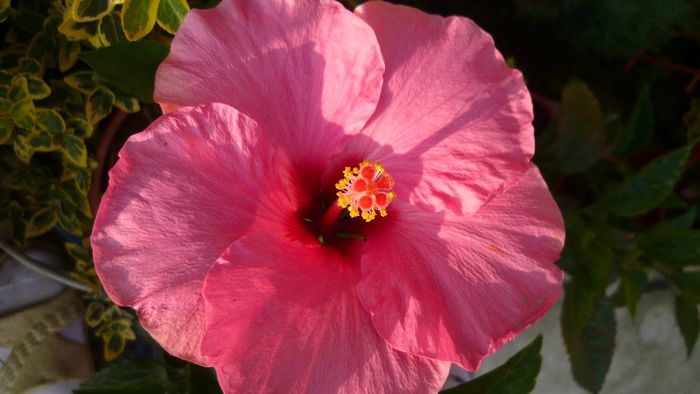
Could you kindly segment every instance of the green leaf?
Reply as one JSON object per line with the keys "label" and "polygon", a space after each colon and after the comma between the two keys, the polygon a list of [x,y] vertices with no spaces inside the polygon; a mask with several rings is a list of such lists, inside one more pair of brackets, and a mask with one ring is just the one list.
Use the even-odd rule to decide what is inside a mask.
{"label": "green leaf", "polygon": [[18,65],[15,74],[19,75],[22,74],[28,74],[37,76],[41,76],[44,70],[43,67],[39,61],[33,58],[22,57],[18,61]]}
{"label": "green leaf", "polygon": [[33,129],[35,127],[36,117],[34,104],[30,96],[27,79],[23,76],[17,76],[14,80],[7,95],[11,102],[10,114],[17,126],[29,130]]}
{"label": "green leaf", "polygon": [[639,235],[639,246],[646,255],[653,260],[660,263],[679,267],[696,264],[700,264],[700,230],[692,229],[679,229],[675,230],[662,232],[658,231],[652,233]]}
{"label": "green leaf", "polygon": [[100,20],[99,27],[99,37],[104,47],[108,47],[117,43],[127,41],[120,19],[117,15],[111,14]]}
{"label": "green leaf", "polygon": [[158,9],[159,0],[124,0],[121,16],[123,28],[127,39],[131,41],[136,41],[141,39],[151,32],[156,22]]}
{"label": "green leaf", "polygon": [[87,120],[80,117],[73,117],[68,119],[66,123],[66,128],[71,128],[74,132],[74,134],[81,137],[86,138],[90,137],[92,134],[94,129]]}
{"label": "green leaf", "polygon": [[140,110],[140,106],[139,102],[136,98],[130,97],[118,91],[114,91],[115,97],[114,106],[125,112],[130,113],[138,112]]}
{"label": "green leaf", "polygon": [[42,63],[50,67],[56,64],[56,54],[58,51],[58,45],[54,35],[46,32],[40,32],[31,41],[27,50],[27,55],[38,60]]}
{"label": "green leaf", "polygon": [[90,303],[86,311],[85,315],[85,319],[87,323],[90,327],[95,327],[102,322],[105,317],[105,309],[103,304],[99,301],[95,301]]}
{"label": "green leaf", "polygon": [[653,228],[651,232],[661,234],[666,232],[673,231],[680,229],[687,229],[691,228],[694,222],[697,215],[698,208],[697,206],[692,208],[685,213],[668,220],[659,223]]}
{"label": "green leaf", "polygon": [[688,357],[690,357],[700,332],[700,320],[698,316],[698,310],[696,305],[680,296],[675,298],[675,311],[676,321],[683,337],[686,347]]}
{"label": "green leaf", "polygon": [[68,134],[63,136],[62,147],[62,151],[66,159],[75,165],[82,167],[87,167],[87,150],[84,141],[78,137]]}
{"label": "green leaf", "polygon": [[137,42],[115,44],[109,47],[82,53],[79,57],[90,65],[100,77],[112,82],[125,91],[134,95],[143,102],[152,103],[155,77],[156,70],[168,53],[168,46],[154,41],[139,41]]}
{"label": "green leaf", "polygon": [[14,121],[8,116],[0,116],[0,145],[8,142],[13,135],[14,125]]}
{"label": "green leaf", "polygon": [[590,167],[598,160],[605,138],[605,119],[598,102],[586,84],[580,81],[572,81],[565,86],[562,95],[562,104],[560,116],[558,121],[559,149],[559,166],[561,171],[565,173],[575,173],[580,172]]}
{"label": "green leaf", "polygon": [[189,10],[189,6],[186,0],[160,0],[159,3],[157,15],[157,21],[158,25],[171,34],[175,34],[185,16]]}
{"label": "green leaf", "polygon": [[528,345],[512,357],[503,365],[462,385],[440,392],[446,394],[522,394],[529,393],[534,389],[541,366],[542,360],[540,353],[542,342],[542,336],[540,334]]}
{"label": "green leaf", "polygon": [[49,231],[57,222],[58,218],[54,207],[46,207],[35,213],[29,220],[26,231],[26,236],[30,238],[41,235]]}
{"label": "green leaf", "polygon": [[115,97],[112,92],[103,87],[99,87],[89,95],[87,102],[87,119],[90,124],[94,125],[111,113],[112,107]]}
{"label": "green leaf", "polygon": [[92,21],[100,19],[111,11],[114,6],[113,0],[74,0],[72,9],[74,18],[76,21],[83,22]]}
{"label": "green leaf", "polygon": [[47,97],[51,94],[51,90],[48,84],[45,83],[43,79],[37,77],[31,76],[26,76],[27,80],[30,97],[34,100],[38,100],[43,99]]}
{"label": "green leaf", "polygon": [[90,218],[92,215],[91,209],[86,195],[82,193],[76,182],[72,180],[69,180],[59,183],[55,189],[57,195],[63,205],[73,207],[85,217]]}
{"label": "green leaf", "polygon": [[625,298],[628,309],[633,318],[636,314],[637,306],[640,299],[646,288],[647,282],[647,276],[643,271],[637,270],[630,271],[621,271],[621,281],[620,286]]}
{"label": "green leaf", "polygon": [[700,272],[696,271],[692,272],[683,272],[674,277],[674,280],[683,295],[688,301],[700,304]]}
{"label": "green leaf", "polygon": [[32,157],[34,152],[31,146],[25,138],[18,137],[14,139],[13,147],[15,154],[23,163],[28,164]]}
{"label": "green leaf", "polygon": [[110,365],[98,372],[88,381],[79,388],[73,391],[74,394],[112,394],[125,393],[142,394],[165,393],[169,384],[166,371],[164,367],[152,360],[124,360],[115,364]]}
{"label": "green leaf", "polygon": [[64,77],[64,80],[66,84],[84,94],[88,95],[97,89],[98,85],[97,81],[97,77],[95,73],[90,71],[80,71]]}
{"label": "green leaf", "polygon": [[58,149],[53,142],[53,136],[46,131],[37,129],[33,131],[27,136],[22,136],[18,139],[23,139],[31,148],[32,152],[46,152]]}
{"label": "green leaf", "polygon": [[80,220],[76,214],[72,212],[70,208],[66,208],[62,205],[58,213],[59,225],[66,231],[76,236],[80,236],[82,233],[82,225]]}
{"label": "green leaf", "polygon": [[579,332],[571,330],[562,322],[562,333],[569,357],[574,377],[579,384],[590,392],[596,393],[601,390],[611,363],[615,344],[616,323],[613,307],[608,300],[598,299],[593,302],[593,307],[589,317]]}
{"label": "green leaf", "polygon": [[64,121],[60,114],[56,110],[52,109],[45,109],[41,108],[36,110],[37,120],[37,126],[42,130],[48,131],[52,135],[59,135],[64,133],[66,129],[66,126]]}
{"label": "green leaf", "polygon": [[79,43],[74,41],[67,41],[60,49],[58,58],[59,64],[59,69],[61,72],[65,72],[73,67],[77,61],[80,53],[81,48]]}
{"label": "green leaf", "polygon": [[99,46],[100,44],[98,34],[98,21],[80,22],[74,19],[70,10],[66,10],[66,15],[64,15],[64,22],[58,27],[59,32],[65,35],[70,40],[74,41],[83,40],[87,40],[94,46]]}
{"label": "green leaf", "polygon": [[598,207],[612,214],[620,216],[636,216],[645,213],[663,203],[672,190],[682,171],[690,151],[690,145],[668,153],[652,161],[612,190],[599,202]]}
{"label": "green leaf", "polygon": [[654,128],[653,106],[651,102],[648,85],[644,85],[639,94],[633,111],[617,142],[616,151],[616,155],[629,155],[637,152],[646,146],[649,142],[653,134]]}

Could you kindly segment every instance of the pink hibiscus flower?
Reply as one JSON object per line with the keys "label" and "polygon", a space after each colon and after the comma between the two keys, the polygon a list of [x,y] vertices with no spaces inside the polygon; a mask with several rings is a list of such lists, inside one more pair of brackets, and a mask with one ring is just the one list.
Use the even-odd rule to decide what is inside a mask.
{"label": "pink hibiscus flower", "polygon": [[373,1],[352,12],[331,0],[224,0],[215,9],[190,11],[176,35],[169,55],[157,72],[155,98],[168,113],[125,143],[97,215],[92,240],[96,269],[113,301],[137,308],[142,324],[169,353],[200,364],[214,366],[225,392],[437,392],[452,362],[474,371],[484,359],[538,319],[560,297],[562,274],[554,264],[563,245],[562,217],[539,172],[531,162],[534,149],[531,100],[521,74],[507,66],[488,35],[467,18],[431,16],[412,8]]}

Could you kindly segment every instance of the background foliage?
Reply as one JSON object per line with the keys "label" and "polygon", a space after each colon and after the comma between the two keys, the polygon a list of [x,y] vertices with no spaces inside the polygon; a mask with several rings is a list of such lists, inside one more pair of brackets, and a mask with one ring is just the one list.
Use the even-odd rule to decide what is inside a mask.
{"label": "background foliage", "polygon": [[[563,211],[567,227],[567,243],[559,265],[568,273],[561,323],[575,381],[592,393],[601,390],[615,350],[615,308],[626,308],[633,317],[642,293],[670,287],[676,296],[675,315],[690,356],[700,331],[697,305],[700,301],[700,232],[697,215],[700,198],[700,91],[700,7],[695,0],[556,0],[444,1],[406,0],[401,2],[436,14],[468,16],[493,35],[507,61],[523,71],[532,94],[536,112],[537,162]],[[0,32],[4,38],[0,58],[0,237],[21,249],[43,241],[62,246],[74,278],[94,289],[85,298],[86,321],[99,341],[103,357],[95,363],[103,370],[77,392],[94,393],[145,388],[151,392],[214,392],[218,389],[211,371],[166,356],[139,326],[133,313],[109,302],[95,275],[87,239],[97,204],[116,151],[127,136],[148,124],[159,112],[152,102],[153,76],[189,6],[208,7],[217,1],[153,0],[0,0]],[[529,392],[539,371],[541,339],[536,340],[501,368],[451,392]],[[347,0],[348,8],[359,2]]]}

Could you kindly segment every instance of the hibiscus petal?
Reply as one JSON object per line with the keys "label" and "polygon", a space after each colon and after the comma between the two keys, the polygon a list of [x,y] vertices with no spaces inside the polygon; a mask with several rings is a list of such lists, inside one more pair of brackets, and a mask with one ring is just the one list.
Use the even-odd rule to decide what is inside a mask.
{"label": "hibiscus petal", "polygon": [[274,136],[273,141],[303,160],[312,157],[321,160],[328,157],[344,133],[357,133],[374,111],[380,94],[384,67],[376,38],[371,28],[334,0],[223,0],[217,7],[207,10],[192,10],[185,19],[173,41],[170,54],[157,71],[155,98],[166,110],[180,105],[222,102],[233,106],[257,121],[266,132]]}
{"label": "hibiscus petal", "polygon": [[396,349],[433,358],[455,362],[470,370],[478,370],[481,360],[509,341],[542,316],[561,295],[562,274],[555,264],[563,245],[564,232],[561,214],[537,168],[532,166],[524,177],[504,193],[492,199],[473,215],[436,214],[398,204],[395,220],[380,231],[368,237],[368,249],[362,260],[362,279],[358,287],[358,294],[363,304],[372,315],[373,322],[379,333]]}
{"label": "hibiscus petal", "polygon": [[231,245],[206,277],[204,291],[206,306],[207,331],[201,348],[216,368],[224,392],[393,393],[437,392],[447,375],[450,364],[396,351],[377,335],[369,316],[360,304],[354,289],[359,275],[357,261],[344,260],[332,248],[303,246],[299,243],[287,242],[267,233],[243,237]]}
{"label": "hibiscus petal", "polygon": [[256,123],[232,108],[222,104],[213,104],[194,108],[186,108],[158,119],[145,131],[131,137],[120,152],[120,159],[110,172],[110,185],[100,204],[92,236],[92,245],[97,272],[109,296],[118,304],[132,306],[138,310],[142,324],[167,351],[179,357],[206,364],[199,351],[204,325],[204,310],[201,292],[204,277],[210,267],[227,246],[251,228],[267,228],[278,222],[284,199],[276,196],[275,188],[266,186],[266,181],[274,181],[274,152]]}
{"label": "hibiscus petal", "polygon": [[473,213],[484,203],[521,177],[526,172],[534,150],[532,102],[520,72],[509,68],[494,46],[493,39],[469,19],[458,17],[447,18],[426,14],[416,9],[382,2],[367,2],[355,11],[375,30],[386,65],[384,88],[376,111],[363,133],[376,144],[368,147],[365,140],[356,139],[350,150],[366,150],[362,156],[382,163],[396,179],[398,195],[439,210],[446,208],[456,213]]}

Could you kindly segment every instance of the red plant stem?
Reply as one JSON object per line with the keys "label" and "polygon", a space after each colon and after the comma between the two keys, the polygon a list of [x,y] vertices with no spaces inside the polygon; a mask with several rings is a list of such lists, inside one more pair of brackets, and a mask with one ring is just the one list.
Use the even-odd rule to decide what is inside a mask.
{"label": "red plant stem", "polygon": [[664,58],[656,57],[643,53],[637,53],[631,57],[625,66],[625,70],[631,69],[636,63],[640,61],[659,66],[673,72],[689,75],[693,77],[685,89],[686,94],[693,91],[700,81],[700,69],[696,69],[672,62]]}
{"label": "red plant stem", "polygon": [[96,215],[101,197],[101,188],[103,183],[103,179],[105,171],[105,164],[110,147],[115,136],[127,115],[124,111],[117,109],[113,114],[102,135],[99,140],[96,152],[95,159],[97,163],[96,167],[93,171],[90,188],[88,192],[88,199],[93,215]]}

